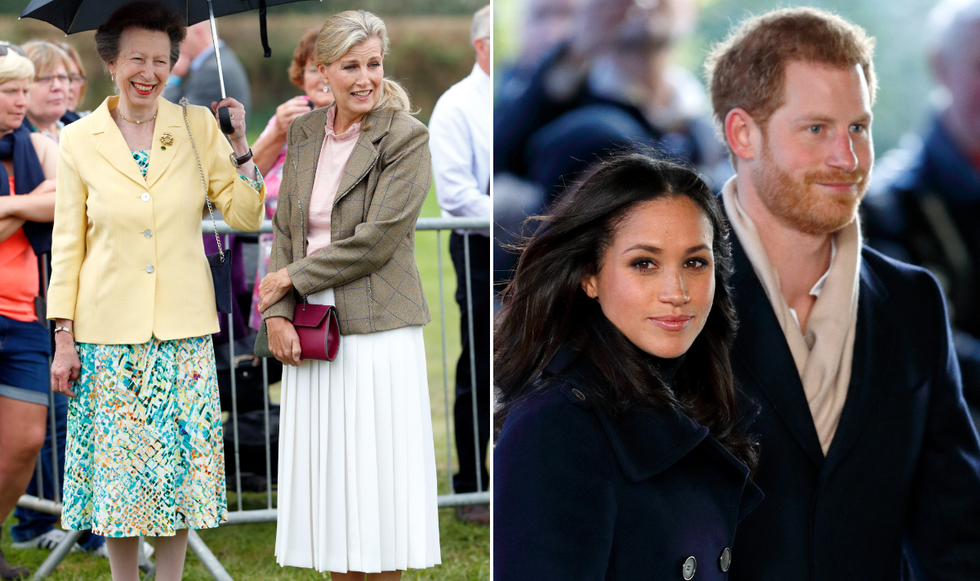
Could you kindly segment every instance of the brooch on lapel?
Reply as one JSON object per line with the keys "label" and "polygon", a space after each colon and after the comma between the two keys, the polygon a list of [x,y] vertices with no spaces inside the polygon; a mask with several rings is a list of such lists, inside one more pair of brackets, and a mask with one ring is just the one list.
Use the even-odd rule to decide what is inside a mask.
{"label": "brooch on lapel", "polygon": [[171,146],[174,142],[172,134],[167,132],[160,135],[160,141],[162,145],[161,148],[162,150],[166,150],[167,146]]}

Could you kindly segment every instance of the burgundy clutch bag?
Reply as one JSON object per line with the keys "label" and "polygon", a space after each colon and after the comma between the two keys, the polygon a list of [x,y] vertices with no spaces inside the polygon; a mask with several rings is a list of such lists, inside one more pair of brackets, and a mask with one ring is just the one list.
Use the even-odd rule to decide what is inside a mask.
{"label": "burgundy clutch bag", "polygon": [[303,359],[333,361],[338,353],[340,339],[339,323],[336,307],[332,305],[324,305],[310,304],[305,302],[296,305],[292,322],[299,337]]}
{"label": "burgundy clutch bag", "polygon": [[[332,305],[323,305],[304,303],[296,304],[292,323],[299,337],[303,360],[310,359],[316,360],[333,361],[338,353],[340,339],[339,322],[336,307]],[[264,320],[256,338],[254,350],[254,354],[261,357],[274,357],[268,346],[268,337],[266,324]]]}

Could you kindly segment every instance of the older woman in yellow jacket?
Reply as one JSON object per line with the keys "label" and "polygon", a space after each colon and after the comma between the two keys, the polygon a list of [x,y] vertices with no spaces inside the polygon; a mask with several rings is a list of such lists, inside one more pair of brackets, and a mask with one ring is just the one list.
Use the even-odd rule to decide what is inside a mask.
{"label": "older woman in yellow jacket", "polygon": [[186,547],[187,529],[215,527],[226,517],[226,504],[219,401],[210,334],[219,331],[212,281],[200,234],[205,181],[209,195],[232,227],[256,231],[262,222],[264,188],[250,158],[241,104],[229,98],[216,105],[230,107],[234,128],[230,148],[211,113],[202,107],[181,107],[160,98],[186,30],[181,17],[161,3],[143,2],[121,7],[96,34],[97,50],[115,83],[119,95],[106,99],[95,112],[65,128],[60,144],[48,316],[56,321],[56,352],[52,372],[53,388],[70,395],[62,525],[105,535],[114,579],[137,579],[138,536],[157,536],[157,579],[180,579]]}

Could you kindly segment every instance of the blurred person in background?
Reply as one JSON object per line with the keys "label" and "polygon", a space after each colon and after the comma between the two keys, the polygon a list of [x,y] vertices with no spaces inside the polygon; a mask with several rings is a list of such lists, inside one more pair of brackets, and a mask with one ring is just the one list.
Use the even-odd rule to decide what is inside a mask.
{"label": "blurred person in background", "polygon": [[67,113],[61,118],[62,122],[66,125],[91,112],[90,111],[76,112],[84,98],[87,87],[87,78],[85,69],[80,56],[75,47],[63,41],[53,41],[53,43],[64,51],[70,58],[69,76],[71,85],[68,96]]}
{"label": "blurred person in background", "polygon": [[[59,520],[59,516],[18,506],[13,513],[19,522],[11,528],[12,547],[18,549],[37,547],[52,550],[67,534],[54,526]],[[63,50],[68,57],[70,85],[67,101],[67,111],[60,120],[63,126],[81,118],[74,112],[85,89],[85,78],[78,53],[70,44],[53,40],[52,44]],[[24,493],[49,499],[55,499],[54,488],[55,483],[51,452],[52,435],[50,429],[46,434],[44,444],[40,454],[40,459],[44,488],[39,495],[36,472]],[[68,402],[64,394],[54,393],[57,452],[57,483],[63,482]],[[107,556],[103,537],[86,532],[72,550],[83,550],[101,557]]]}
{"label": "blurred person in background", "polygon": [[[210,107],[212,103],[222,100],[214,42],[209,21],[203,21],[188,27],[186,40],[182,43],[180,58],[174,67],[168,80],[164,95],[167,100],[176,103],[183,97],[187,97],[191,104]],[[220,38],[217,44],[221,59],[224,83],[227,96],[235,99],[243,105],[247,115],[250,110],[251,94],[249,79],[245,70],[234,51]]]}
{"label": "blurred person in background", "polygon": [[582,0],[528,0],[522,4],[523,10],[520,37],[521,46],[513,65],[504,72],[504,78],[508,79],[516,74],[531,72],[539,61],[556,45],[566,40],[571,31],[576,8]]}
{"label": "blurred person in background", "polygon": [[[690,71],[670,62],[670,51],[677,41],[692,33],[698,16],[694,0],[635,1],[631,0],[577,0],[570,38],[552,49],[527,78],[515,78],[501,84],[494,114],[494,174],[508,174],[502,181],[507,186],[495,203],[503,212],[495,215],[496,231],[504,242],[518,231],[525,215],[541,212],[604,152],[636,145],[651,147],[675,160],[694,165],[715,190],[733,173],[724,149],[708,117],[708,104],[703,87]],[[501,253],[495,267],[497,279],[506,278],[515,258]],[[523,187],[509,187],[514,176],[523,182]]]}
{"label": "blurred person in background", "polygon": [[[325,89],[325,83],[318,72],[315,60],[315,42],[320,29],[313,29],[304,34],[294,52],[288,71],[290,82],[304,91],[304,95],[291,98],[277,107],[275,115],[271,118],[253,146],[254,162],[264,177],[267,191],[266,202],[266,217],[271,219],[275,213],[287,150],[286,138],[289,124],[299,116],[312,110],[332,104],[334,100],[333,94]],[[256,274],[248,326],[257,331],[261,325],[262,317],[257,308],[259,300],[259,283],[267,273],[273,238],[272,233],[259,235],[259,262]]]}
{"label": "blurred person in background", "polygon": [[68,108],[71,79],[68,71],[71,67],[71,59],[64,51],[52,43],[45,41],[35,40],[23,44],[24,51],[34,64],[36,72],[35,80],[31,88],[31,103],[27,116],[33,130],[52,138],[57,144],[61,128],[65,125],[61,120]]}
{"label": "blurred person in background", "polygon": [[[477,55],[471,74],[445,92],[436,103],[429,123],[430,139],[436,191],[443,217],[492,217],[490,187],[492,152],[492,119],[488,112],[492,111],[493,93],[491,76],[491,9],[489,5],[476,11],[471,26],[470,41]],[[457,230],[450,235],[449,248],[457,279],[455,299],[460,308],[460,332],[462,351],[456,367],[454,425],[459,471],[454,477],[453,488],[455,492],[488,491],[490,480],[486,465],[486,453],[490,432],[490,341],[491,327],[490,248],[489,229],[479,230]],[[456,512],[461,521],[490,524],[489,505],[458,506]],[[472,341],[470,335],[468,291],[472,299]],[[474,408],[477,413],[478,438],[474,439]],[[475,377],[471,372],[471,352],[475,360]],[[468,231],[468,257],[464,239]],[[479,462],[481,478],[476,474]],[[477,397],[475,409],[472,397]]]}
{"label": "blurred person in background", "polygon": [[971,407],[975,422],[980,421],[980,0],[946,0],[935,7],[931,15],[931,46],[929,60],[933,74],[941,86],[936,92],[937,107],[923,135],[907,135],[899,147],[887,153],[879,160],[863,210],[868,244],[892,257],[928,268],[942,283],[948,300],[956,350],[963,377],[964,396]]}
{"label": "blurred person in background", "polygon": [[[35,68],[21,47],[0,40],[0,191],[0,290],[0,524],[6,519],[31,480],[37,456],[44,442],[47,423],[50,385],[46,379],[51,346],[47,325],[38,316],[36,299],[40,293],[38,256],[50,250],[55,198],[55,174],[58,153],[56,144],[39,133],[32,133],[26,120]],[[27,569],[10,566],[0,551],[0,580],[27,578]]]}
{"label": "blurred person in background", "polygon": [[708,118],[707,100],[701,84],[691,72],[670,62],[669,52],[677,40],[690,34],[696,21],[696,6],[692,0],[664,0],[656,2],[635,2],[631,0],[582,0],[576,8],[572,35],[541,61],[527,83],[509,83],[501,86],[494,118],[495,172],[507,171],[530,180],[543,189],[547,203],[605,150],[635,143],[656,147],[677,160],[692,163],[717,187],[732,174],[724,150]]}

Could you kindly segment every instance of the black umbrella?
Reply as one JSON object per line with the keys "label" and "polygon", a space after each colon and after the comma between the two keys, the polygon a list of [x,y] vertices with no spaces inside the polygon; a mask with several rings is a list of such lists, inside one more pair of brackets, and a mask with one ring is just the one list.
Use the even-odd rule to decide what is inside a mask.
{"label": "black umbrella", "polygon": [[[50,23],[67,34],[96,29],[118,8],[134,0],[31,0],[19,18],[31,18]],[[304,0],[158,0],[170,5],[185,18],[188,26],[209,19],[215,48],[219,44],[214,18],[255,9],[260,10],[260,22],[261,38],[266,58],[272,54],[268,44],[266,24],[266,7]],[[232,133],[231,123],[227,108],[220,108],[219,119],[223,131],[228,134]],[[226,97],[219,51],[215,50],[222,98]]]}

